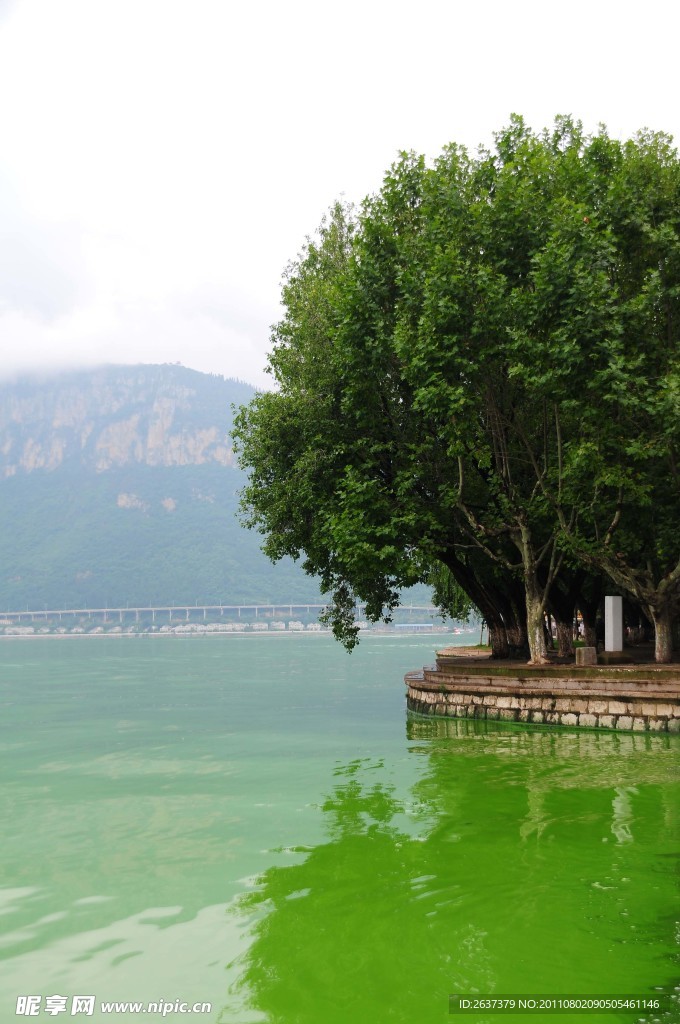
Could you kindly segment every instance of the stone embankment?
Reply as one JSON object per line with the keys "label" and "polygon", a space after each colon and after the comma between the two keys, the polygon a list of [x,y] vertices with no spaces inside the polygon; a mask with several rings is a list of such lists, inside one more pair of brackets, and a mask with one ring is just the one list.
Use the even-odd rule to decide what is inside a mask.
{"label": "stone embankment", "polygon": [[467,653],[462,648],[438,653],[436,666],[408,673],[405,678],[408,710],[419,714],[560,726],[680,733],[680,665],[646,665],[587,667],[560,665],[537,668],[521,663],[500,663]]}

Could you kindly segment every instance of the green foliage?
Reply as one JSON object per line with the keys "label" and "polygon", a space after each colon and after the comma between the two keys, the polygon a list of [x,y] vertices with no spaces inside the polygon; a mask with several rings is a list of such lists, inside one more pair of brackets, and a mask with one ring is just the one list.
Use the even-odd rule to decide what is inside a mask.
{"label": "green foliage", "polygon": [[517,116],[496,138],[495,150],[471,158],[463,148],[450,145],[430,169],[421,157],[405,153],[390,170],[379,193],[367,199],[358,213],[337,206],[289,272],[283,295],[285,315],[275,331],[271,366],[280,389],[241,411],[234,428],[242,462],[251,472],[242,502],[248,522],[263,532],[270,557],[304,554],[304,567],[336,595],[335,632],[351,646],[350,611],[355,596],[367,601],[372,615],[390,614],[399,587],[422,579],[440,563],[487,616],[494,608],[493,590],[512,601],[517,579],[523,581],[533,657],[543,657],[541,613],[566,567],[580,565],[593,574],[605,573],[647,606],[677,607],[680,588],[678,497],[680,266],[680,164],[666,136],[643,133],[624,144],[609,138],[604,127],[595,137],[585,137],[580,124],[561,116],[552,130],[536,135]]}

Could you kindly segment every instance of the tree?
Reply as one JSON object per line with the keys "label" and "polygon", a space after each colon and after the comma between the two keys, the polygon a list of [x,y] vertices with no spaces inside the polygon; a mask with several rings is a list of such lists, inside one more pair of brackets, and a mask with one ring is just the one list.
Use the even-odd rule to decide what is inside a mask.
{"label": "tree", "polygon": [[[543,624],[546,605],[564,610],[574,572],[593,578],[604,573],[669,624],[677,611],[680,551],[677,508],[679,232],[678,159],[664,136],[643,135],[623,146],[605,134],[585,138],[579,125],[563,117],[539,137],[515,117],[490,151],[471,158],[462,147],[449,146],[431,169],[414,154],[404,154],[358,214],[337,205],[287,275],[283,293],[285,316],[276,328],[270,366],[279,390],[260,397],[237,418],[235,438],[252,476],[242,499],[248,522],[265,533],[267,554],[300,556],[334,596],[330,616],[336,635],[352,646],[354,600],[366,601],[369,618],[390,614],[401,587],[425,579],[440,564],[486,616],[498,655],[528,640],[532,663],[547,661]],[[662,642],[656,657],[671,656]]]}
{"label": "tree", "polygon": [[608,354],[587,384],[593,395],[580,405],[581,437],[567,452],[569,484],[586,497],[579,518],[568,525],[558,504],[561,527],[580,561],[605,574],[640,605],[655,628],[657,661],[670,661],[672,649],[672,625],[680,604],[680,542],[678,538],[680,486],[678,448],[680,441],[680,170],[676,153],[665,136],[644,133],[622,147],[600,138],[595,156],[610,168],[610,184],[593,205],[589,228],[599,219],[598,234],[607,234],[602,273],[609,307]]}

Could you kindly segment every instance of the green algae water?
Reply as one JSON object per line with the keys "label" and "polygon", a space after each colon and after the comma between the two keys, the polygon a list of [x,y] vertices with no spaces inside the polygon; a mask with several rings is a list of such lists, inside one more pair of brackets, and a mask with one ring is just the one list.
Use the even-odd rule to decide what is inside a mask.
{"label": "green algae water", "polygon": [[211,1024],[365,1024],[464,1021],[678,1021],[676,1011],[546,1015],[449,1014],[449,994],[674,994],[677,976],[677,858],[680,805],[677,783],[678,738],[408,718],[405,710],[403,673],[431,662],[449,636],[367,635],[350,657],[326,635],[4,641],[0,645],[2,859],[0,865],[0,1024],[37,1014],[40,1019],[207,1021]]}

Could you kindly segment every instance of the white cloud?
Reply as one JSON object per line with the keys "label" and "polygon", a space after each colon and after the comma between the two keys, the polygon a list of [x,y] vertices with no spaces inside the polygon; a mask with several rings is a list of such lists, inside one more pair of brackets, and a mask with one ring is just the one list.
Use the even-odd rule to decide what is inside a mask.
{"label": "white cloud", "polygon": [[343,192],[355,200],[378,188],[383,172],[401,148],[413,148],[434,156],[447,141],[486,142],[515,109],[540,128],[557,113],[573,112],[592,129],[603,119],[615,134],[627,135],[643,125],[680,133],[675,84],[677,14],[659,0],[640,5],[577,0],[568,7],[523,0],[473,5],[349,0],[343,6],[300,0],[241,5],[217,0],[59,0],[18,0],[9,6],[0,2],[0,94],[7,99],[0,110],[0,341],[3,367],[103,360],[175,361],[261,382],[270,324],[277,317],[280,273],[333,200]]}

